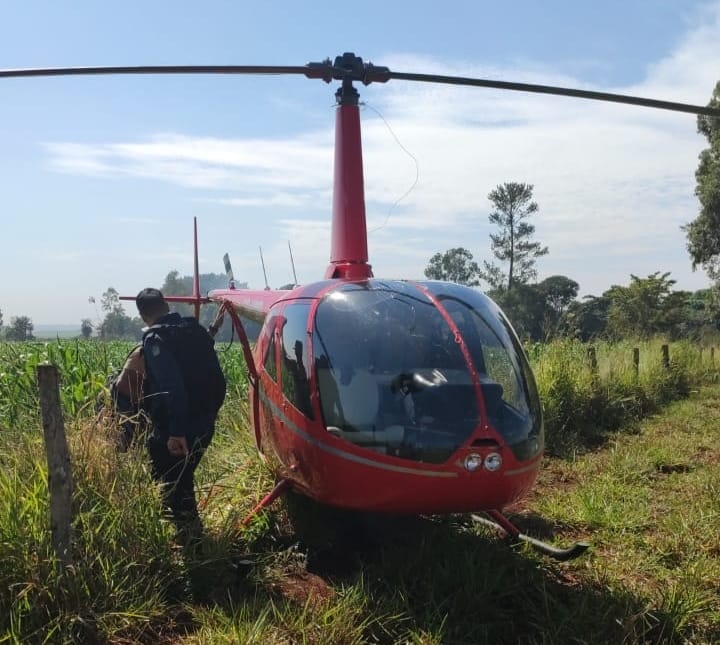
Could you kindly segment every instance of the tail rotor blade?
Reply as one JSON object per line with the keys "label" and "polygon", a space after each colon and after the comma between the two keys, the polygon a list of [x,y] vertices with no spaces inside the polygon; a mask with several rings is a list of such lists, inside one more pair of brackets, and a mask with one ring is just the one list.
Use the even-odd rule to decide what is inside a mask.
{"label": "tail rotor blade", "polygon": [[235,284],[234,277],[230,261],[229,254],[225,253],[223,257],[223,261],[226,274],[228,279],[228,283],[229,289],[234,289],[236,288]]}

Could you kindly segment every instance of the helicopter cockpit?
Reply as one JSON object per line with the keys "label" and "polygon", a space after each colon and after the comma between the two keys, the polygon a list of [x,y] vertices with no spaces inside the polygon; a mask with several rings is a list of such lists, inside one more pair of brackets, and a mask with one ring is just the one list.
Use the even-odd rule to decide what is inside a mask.
{"label": "helicopter cockpit", "polygon": [[[364,448],[415,461],[440,464],[448,459],[485,422],[494,428],[519,459],[529,459],[542,448],[542,418],[534,380],[519,344],[508,322],[490,299],[475,290],[448,283],[371,280],[341,284],[325,296],[316,310],[312,340],[315,371],[324,423],[329,433]],[[483,399],[479,401],[477,382]]]}

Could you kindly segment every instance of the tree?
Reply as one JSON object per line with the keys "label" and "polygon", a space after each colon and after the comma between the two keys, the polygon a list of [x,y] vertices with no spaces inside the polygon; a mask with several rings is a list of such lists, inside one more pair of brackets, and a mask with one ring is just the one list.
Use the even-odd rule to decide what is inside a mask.
{"label": "tree", "polygon": [[[696,171],[696,186],[695,193],[700,203],[700,211],[696,219],[684,227],[688,242],[687,246],[694,268],[701,264],[714,280],[720,280],[720,118],[701,115],[697,119],[698,131],[706,137],[710,146],[700,153],[698,167]],[[708,107],[720,108],[720,81],[716,85]]]}
{"label": "tree", "polygon": [[6,332],[6,336],[7,340],[24,341],[34,340],[33,329],[34,331],[34,326],[30,318],[26,316],[11,317],[10,325]]}
{"label": "tree", "polygon": [[[165,280],[161,288],[164,295],[191,295],[193,286],[193,276],[189,275],[185,276],[181,276],[177,270],[173,270],[166,275]],[[211,290],[216,289],[223,289],[228,287],[228,277],[224,274],[208,273],[199,275],[199,286],[201,294],[205,294]],[[247,283],[243,283],[235,285],[239,288],[247,288]]]}
{"label": "tree", "polygon": [[93,324],[89,318],[85,318],[81,320],[81,334],[84,339],[88,339],[91,337],[93,330]]}
{"label": "tree", "polygon": [[469,251],[461,247],[450,249],[444,253],[437,253],[432,256],[427,267],[424,272],[425,276],[429,279],[441,280],[453,282],[469,286],[475,286],[479,285],[479,268],[472,255]]}
{"label": "tree", "polygon": [[566,316],[568,309],[577,296],[579,288],[578,283],[568,277],[560,275],[555,275],[547,278],[538,284],[537,287],[544,300],[543,331],[543,340],[548,340],[561,334],[566,323]]}
{"label": "tree", "polygon": [[0,336],[2,336],[3,319],[2,310],[0,310]]}
{"label": "tree", "polygon": [[532,200],[533,184],[506,182],[489,193],[488,198],[494,205],[494,209],[489,216],[489,222],[499,227],[500,234],[490,234],[492,251],[497,259],[508,264],[507,274],[495,264],[484,261],[484,268],[480,276],[495,289],[505,288],[509,291],[517,284],[526,284],[536,277],[535,259],[548,254],[548,248],[541,246],[539,242],[530,241],[536,228],[526,220],[539,209],[537,203]]}
{"label": "tree", "polygon": [[544,297],[537,285],[523,284],[516,284],[514,288],[510,291],[504,288],[497,289],[487,293],[501,308],[511,323],[515,331],[522,340],[539,341],[543,338],[543,323],[545,308],[545,302]]}
{"label": "tree", "polygon": [[136,339],[140,338],[143,324],[139,317],[131,319],[125,312],[123,307],[119,299],[119,295],[116,289],[110,287],[102,294],[101,301],[101,309],[106,312],[105,317],[99,327],[99,336],[103,339]]}
{"label": "tree", "polygon": [[694,292],[682,291],[674,291],[669,294],[664,302],[663,325],[665,334],[672,340],[684,338],[700,341],[707,336],[716,339],[720,321],[720,304],[718,300],[718,293],[716,289],[705,289]]}
{"label": "tree", "polygon": [[510,291],[504,288],[493,290],[488,293],[504,311],[519,336],[524,340],[539,342],[549,340],[566,331],[568,326],[567,313],[577,294],[579,286],[575,281],[560,274],[548,278],[537,284],[518,284]]}
{"label": "tree", "polygon": [[652,335],[666,333],[670,325],[668,314],[674,306],[671,297],[671,289],[676,280],[669,279],[670,272],[656,272],[643,279],[631,274],[631,283],[628,287],[612,286],[604,295],[610,299],[611,303],[608,313],[608,330],[612,336],[619,338],[628,337],[648,338]]}
{"label": "tree", "polygon": [[[168,273],[161,288],[162,293],[167,296],[192,296],[193,282],[193,275],[181,276],[176,269]],[[210,290],[228,288],[228,277],[224,274],[209,273],[199,275],[199,286],[201,295],[207,294]],[[200,324],[207,328],[214,320],[218,308],[216,304],[209,304],[202,307],[200,313]],[[254,340],[259,333],[260,325],[256,322],[246,318],[241,318],[248,337]],[[190,316],[195,314],[191,305],[174,303],[171,308],[184,316]],[[230,324],[226,323],[215,338],[219,341],[229,341],[232,336],[232,329]],[[236,283],[236,288],[241,289],[247,288],[247,283]]]}
{"label": "tree", "polygon": [[121,303],[120,304],[119,294],[114,287],[110,287],[101,295],[101,309],[107,313],[124,313],[124,309]]}
{"label": "tree", "polygon": [[611,299],[604,295],[600,297],[589,295],[584,297],[581,302],[575,301],[569,305],[565,318],[568,333],[584,342],[602,337],[606,334],[608,313],[611,305]]}

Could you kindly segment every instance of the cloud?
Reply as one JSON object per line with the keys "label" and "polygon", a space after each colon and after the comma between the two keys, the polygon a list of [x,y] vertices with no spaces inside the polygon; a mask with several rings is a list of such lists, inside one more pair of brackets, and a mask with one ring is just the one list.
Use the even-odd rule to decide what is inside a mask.
{"label": "cloud", "polygon": [[190,188],[234,190],[246,190],[266,187],[301,188],[327,182],[329,176],[332,143],[324,133],[284,141],[247,139],[243,140],[226,140],[208,137],[192,137],[173,133],[157,135],[144,142],[133,143],[83,144],[68,142],[47,143],[51,166],[56,170],[73,174],[112,177],[134,177],[166,181]]}
{"label": "cloud", "polygon": [[[630,263],[633,257],[655,257],[656,269],[686,257],[680,226],[695,217],[694,172],[704,141],[696,132],[694,116],[583,100],[492,90],[395,82],[361,91],[372,99],[362,116],[367,216],[373,264],[419,276],[432,253],[455,246],[469,247],[478,259],[489,258],[488,194],[499,182],[518,181],[533,183],[540,211],[534,220],[537,238],[549,246],[553,262],[564,260],[584,287],[597,290],[608,270],[599,261]],[[272,211],[279,242],[266,253],[271,260],[288,263],[286,239],[291,239],[296,262],[319,274],[328,260],[333,148],[330,123],[326,128],[278,138],[214,138],[165,133],[141,141],[94,144],[59,142],[47,144],[51,166],[62,173],[168,182],[188,189],[190,197],[250,213]],[[706,104],[717,80],[720,63],[720,4],[705,10],[674,51],[648,68],[644,80],[628,87],[588,88],[581,79],[533,66],[496,67],[400,54],[383,61],[393,69],[494,78],[595,89]]]}
{"label": "cloud", "polygon": [[[294,193],[286,192],[279,192],[273,193],[268,191],[266,194],[252,197],[212,198],[203,199],[202,201],[237,207],[247,207],[270,208],[278,207],[293,208],[301,208],[310,206],[322,191],[316,193],[306,192],[298,192]],[[330,193],[325,192],[326,195]]]}
{"label": "cloud", "polygon": [[646,78],[640,83],[628,89],[629,91],[652,95],[660,95],[668,99],[683,102],[693,102],[703,105],[709,101],[711,92],[718,79],[720,51],[720,3],[716,2],[700,8],[694,19],[694,25],[672,54],[650,66]]}

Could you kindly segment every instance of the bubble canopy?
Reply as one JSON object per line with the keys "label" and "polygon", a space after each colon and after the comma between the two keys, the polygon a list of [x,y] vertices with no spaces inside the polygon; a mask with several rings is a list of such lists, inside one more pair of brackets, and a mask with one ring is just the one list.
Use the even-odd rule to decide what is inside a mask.
{"label": "bubble canopy", "polygon": [[324,423],[329,433],[363,448],[409,460],[430,463],[444,463],[483,426],[491,426],[519,460],[530,459],[541,450],[543,442],[542,417],[535,382],[517,337],[499,308],[478,290],[443,282],[370,281],[343,283],[325,295],[316,309],[312,338],[314,365]]}

